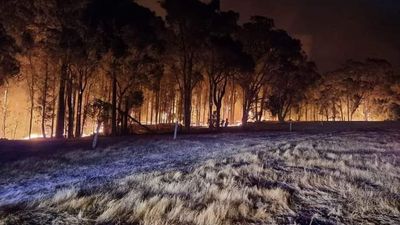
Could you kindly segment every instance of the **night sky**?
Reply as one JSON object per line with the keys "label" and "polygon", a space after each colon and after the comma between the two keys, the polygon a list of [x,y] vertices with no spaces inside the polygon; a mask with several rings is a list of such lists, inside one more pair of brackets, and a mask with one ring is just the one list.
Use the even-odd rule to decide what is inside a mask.
{"label": "night sky", "polygon": [[[347,59],[353,59],[362,60],[368,57],[386,58],[396,66],[400,66],[400,0],[221,0],[222,10],[233,10],[240,13],[242,22],[246,21],[251,15],[263,15],[275,19],[277,27],[285,29],[294,36],[302,40],[305,49],[311,59],[315,61],[322,72],[334,69],[338,67]],[[164,15],[157,4],[157,0],[138,0],[138,2],[150,7],[161,15]]]}

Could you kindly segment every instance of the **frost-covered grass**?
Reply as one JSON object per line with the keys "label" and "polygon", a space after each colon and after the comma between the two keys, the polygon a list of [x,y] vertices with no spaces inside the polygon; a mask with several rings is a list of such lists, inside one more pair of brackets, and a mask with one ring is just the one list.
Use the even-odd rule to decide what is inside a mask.
{"label": "frost-covered grass", "polygon": [[[30,159],[2,166],[0,193],[0,224],[109,224],[180,225],[279,224],[400,224],[400,131],[358,132],[315,134],[280,133],[266,134],[261,133],[206,135],[195,137],[188,136],[176,142],[165,139],[130,142],[94,152],[73,151],[46,161],[37,161]],[[37,188],[42,183],[43,187]]]}

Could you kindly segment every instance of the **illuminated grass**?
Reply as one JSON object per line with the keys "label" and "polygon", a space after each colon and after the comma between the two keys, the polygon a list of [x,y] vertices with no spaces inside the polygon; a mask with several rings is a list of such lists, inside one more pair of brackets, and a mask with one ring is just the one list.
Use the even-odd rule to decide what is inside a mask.
{"label": "illuminated grass", "polygon": [[248,138],[249,150],[223,159],[208,160],[183,169],[161,172],[133,174],[106,184],[102,188],[84,189],[77,187],[59,190],[53,197],[41,199],[3,212],[0,216],[0,224],[28,224],[32,222],[64,224],[132,224],[155,225],[174,224],[179,225],[284,224],[400,224],[400,160],[399,143],[394,138],[399,136],[380,137],[375,133],[370,133],[365,137],[360,134],[351,134],[300,139],[292,141],[279,140],[268,144]]}

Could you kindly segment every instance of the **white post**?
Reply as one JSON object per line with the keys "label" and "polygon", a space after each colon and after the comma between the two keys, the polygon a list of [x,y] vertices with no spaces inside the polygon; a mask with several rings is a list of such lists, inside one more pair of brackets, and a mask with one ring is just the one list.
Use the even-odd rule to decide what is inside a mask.
{"label": "white post", "polygon": [[178,124],[178,120],[176,120],[174,132],[174,140],[178,139],[177,138]]}
{"label": "white post", "polygon": [[96,132],[93,139],[92,145],[92,149],[96,149],[98,140],[98,136],[100,128],[101,123],[98,123],[96,130]]}

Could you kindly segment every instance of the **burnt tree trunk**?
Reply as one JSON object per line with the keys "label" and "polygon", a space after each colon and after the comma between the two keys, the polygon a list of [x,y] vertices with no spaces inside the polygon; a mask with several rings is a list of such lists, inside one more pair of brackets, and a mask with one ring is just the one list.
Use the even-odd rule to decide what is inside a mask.
{"label": "burnt tree trunk", "polygon": [[82,114],[83,95],[84,90],[83,86],[83,76],[82,71],[79,72],[78,85],[78,90],[77,103],[76,124],[75,131],[75,135],[78,139],[79,138],[82,136],[81,132]]}
{"label": "burnt tree trunk", "polygon": [[192,91],[190,87],[189,86],[190,90],[185,90],[184,93],[184,124],[186,131],[190,131],[191,121],[191,109]]}
{"label": "burnt tree trunk", "polygon": [[225,79],[221,82],[223,82],[222,86],[217,84],[218,83],[214,83],[213,88],[214,88],[213,93],[214,99],[214,103],[216,107],[216,127],[219,128],[221,127],[221,110],[223,101],[223,97],[224,97],[226,92],[226,88],[228,80],[227,78],[222,78]]}
{"label": "burnt tree trunk", "polygon": [[208,101],[209,107],[209,119],[208,117],[209,128],[214,128],[214,121],[215,123],[213,116],[214,112],[213,111],[213,89],[214,89],[211,81],[210,80],[209,93],[209,103]]}
{"label": "burnt tree trunk", "polygon": [[[56,110],[56,92],[55,88],[53,88],[52,91],[52,96],[53,98],[51,104],[52,104],[51,123],[51,127],[50,125],[51,131],[50,135],[52,139],[54,136],[55,129],[54,131],[55,124]],[[54,78],[53,83],[54,87],[56,84],[56,80]]]}
{"label": "burnt tree trunk", "polygon": [[48,88],[48,81],[49,77],[48,70],[48,63],[46,60],[45,69],[45,74],[44,83],[42,100],[41,105],[42,103],[41,127],[43,138],[46,138],[46,126],[45,128],[46,120],[47,100]]}
{"label": "burnt tree trunk", "polygon": [[113,71],[112,80],[112,105],[111,126],[111,134],[112,136],[116,136],[117,134],[117,78],[115,72],[116,71]]}
{"label": "burnt tree trunk", "polygon": [[243,91],[243,97],[242,114],[243,112],[242,119],[242,124],[243,126],[247,125],[248,122],[250,109],[251,105],[251,101],[249,93],[249,90],[245,89]]}
{"label": "burnt tree trunk", "polygon": [[67,138],[73,138],[74,136],[74,111],[75,113],[74,106],[74,102],[73,83],[73,79],[71,75],[68,80],[67,89],[67,98],[68,114]]}
{"label": "burnt tree trunk", "polygon": [[56,126],[55,137],[58,138],[62,138],[64,137],[65,117],[65,90],[67,74],[67,66],[64,62],[61,67],[60,79],[59,83],[58,98],[58,104],[57,113]]}

